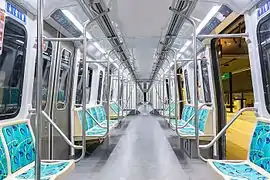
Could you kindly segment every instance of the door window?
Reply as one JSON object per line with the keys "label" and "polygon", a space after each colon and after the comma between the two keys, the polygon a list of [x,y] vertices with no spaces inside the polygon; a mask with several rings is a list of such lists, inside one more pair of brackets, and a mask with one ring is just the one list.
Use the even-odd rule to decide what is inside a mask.
{"label": "door window", "polygon": [[0,119],[5,119],[15,117],[19,112],[21,106],[22,92],[24,76],[25,60],[26,50],[27,44],[27,36],[25,28],[20,24],[16,21],[8,17],[6,17],[2,54],[0,56]]}
{"label": "door window", "polygon": [[71,59],[72,53],[65,49],[62,50],[61,59],[60,72],[58,82],[57,100],[57,109],[64,109],[68,99],[67,100],[69,89],[68,91],[69,85],[68,81],[69,82],[71,66]]}

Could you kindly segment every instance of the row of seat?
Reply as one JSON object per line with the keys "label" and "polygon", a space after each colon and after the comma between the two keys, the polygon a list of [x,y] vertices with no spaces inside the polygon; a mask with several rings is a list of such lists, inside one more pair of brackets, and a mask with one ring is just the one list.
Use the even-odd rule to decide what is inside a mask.
{"label": "row of seat", "polygon": [[[26,119],[28,120],[4,121],[0,123],[0,180],[4,179],[21,180],[27,179],[28,180],[35,180],[35,152],[36,154],[34,139],[34,135],[30,124],[30,120]],[[87,137],[97,136],[96,137],[105,135],[106,131],[107,121],[105,110],[103,106],[96,106],[94,107],[87,107],[86,122],[85,130]],[[71,172],[75,165],[74,160],[43,160],[41,163],[41,179],[44,180],[54,179],[58,179]],[[75,123],[76,129],[77,137],[81,137],[81,132],[78,132],[77,130],[81,129],[82,111],[81,107],[74,110],[75,113]],[[110,120],[109,122],[110,129],[118,125],[119,120]]]}
{"label": "row of seat", "polygon": [[[31,130],[30,120],[19,120],[15,121],[11,121],[1,122],[0,127],[0,180],[4,179],[21,180],[35,180],[35,170],[34,165],[35,157],[36,149],[35,151],[34,137],[32,129]],[[41,174],[42,180],[55,179],[61,177],[70,172],[71,172],[75,165],[73,160],[53,160],[49,161],[41,161]]]}
{"label": "row of seat", "polygon": [[[107,128],[107,118],[104,106],[100,105],[96,106],[87,106],[86,111],[86,126],[85,124],[86,139],[89,140],[96,139],[102,137],[102,139],[105,134],[106,136]],[[74,137],[75,141],[81,141],[81,136],[82,128],[81,124],[83,117],[83,112],[82,108],[75,108],[74,111],[74,121],[75,119],[74,128]],[[116,127],[120,121],[117,117],[118,112],[122,114],[120,106],[117,103],[113,102],[111,103],[110,104],[110,111],[109,130],[110,130]]]}
{"label": "row of seat", "polygon": [[113,101],[110,103],[110,119],[115,119],[122,118],[128,115],[128,112],[123,110],[118,103],[117,103]]}
{"label": "row of seat", "polygon": [[[178,128],[179,135],[183,138],[194,139],[195,137],[195,123],[194,118],[195,110],[194,106],[187,104],[186,103],[183,110],[181,115],[181,119],[177,121],[178,123]],[[213,113],[212,107],[205,106],[198,110],[199,130],[199,136],[204,139],[210,140],[213,136],[213,128],[212,111]],[[175,129],[176,131],[176,124],[175,119],[171,119],[171,121],[170,125],[174,131]],[[189,123],[183,128],[180,127],[184,125],[189,121]],[[166,119],[169,124],[169,120],[167,117]]]}
{"label": "row of seat", "polygon": [[[263,118],[258,118],[250,144],[249,152],[248,156],[246,160],[217,160],[209,159],[208,164],[222,177],[227,180],[237,180],[241,179],[252,180],[256,180],[260,179],[265,180],[270,179],[270,120]],[[211,114],[213,110],[209,107],[204,107],[198,111],[199,125],[199,132],[200,138],[207,136],[210,140],[213,136],[213,127],[211,118],[212,116]],[[178,121],[178,126],[183,126],[190,118],[194,118],[194,107],[190,105],[185,105],[181,116],[181,120]],[[179,133],[182,138],[195,138],[195,133],[194,120],[192,120],[185,128],[179,129]],[[174,119],[170,122],[174,129],[175,129],[176,124]]]}
{"label": "row of seat", "polygon": [[208,160],[208,164],[220,175],[225,179],[236,180],[236,179],[257,180],[266,180],[270,179],[270,119],[258,118],[256,124],[250,144],[249,152],[248,156],[246,160]]}

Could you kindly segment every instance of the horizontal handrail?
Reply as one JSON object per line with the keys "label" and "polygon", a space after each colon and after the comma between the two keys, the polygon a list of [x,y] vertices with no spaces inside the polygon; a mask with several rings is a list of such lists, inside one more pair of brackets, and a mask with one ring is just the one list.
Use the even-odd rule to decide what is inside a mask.
{"label": "horizontal handrail", "polygon": [[52,119],[48,116],[46,112],[42,111],[42,113],[46,119],[57,131],[63,138],[67,144],[71,146],[72,148],[77,149],[83,149],[83,148],[82,146],[78,146],[72,143],[62,131]]}
{"label": "horizontal handrail", "polygon": [[254,107],[248,107],[241,109],[232,119],[223,129],[222,129],[210,143],[205,145],[200,145],[199,148],[203,149],[207,149],[213,146],[215,142],[219,140],[223,134],[225,134],[227,130],[238,118],[243,112],[250,111],[256,111],[256,113],[258,109]]}

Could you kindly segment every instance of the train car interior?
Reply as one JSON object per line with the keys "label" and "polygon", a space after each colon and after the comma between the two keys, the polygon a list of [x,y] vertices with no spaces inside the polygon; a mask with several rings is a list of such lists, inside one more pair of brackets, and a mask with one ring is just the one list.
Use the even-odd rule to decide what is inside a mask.
{"label": "train car interior", "polygon": [[270,28],[270,0],[105,0],[0,0],[0,180],[129,180],[265,180],[270,179],[270,56],[269,50]]}

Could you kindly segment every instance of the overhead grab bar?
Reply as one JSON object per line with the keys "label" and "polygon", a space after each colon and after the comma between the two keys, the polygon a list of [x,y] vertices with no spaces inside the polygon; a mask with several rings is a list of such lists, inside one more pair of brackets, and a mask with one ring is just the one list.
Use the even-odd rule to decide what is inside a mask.
{"label": "overhead grab bar", "polygon": [[257,108],[253,107],[247,107],[242,109],[237,113],[236,114],[228,124],[221,130],[209,144],[204,145],[200,145],[199,148],[202,149],[207,149],[213,146],[215,142],[216,142],[221,138],[223,134],[225,134],[227,130],[238,118],[243,112],[249,111],[253,111],[257,112],[258,110]]}
{"label": "overhead grab bar", "polygon": [[49,122],[56,130],[63,138],[68,145],[75,149],[82,149],[83,147],[84,146],[79,146],[72,143],[62,131],[52,119],[48,116],[46,112],[42,111],[42,113],[46,119],[48,123]]}

